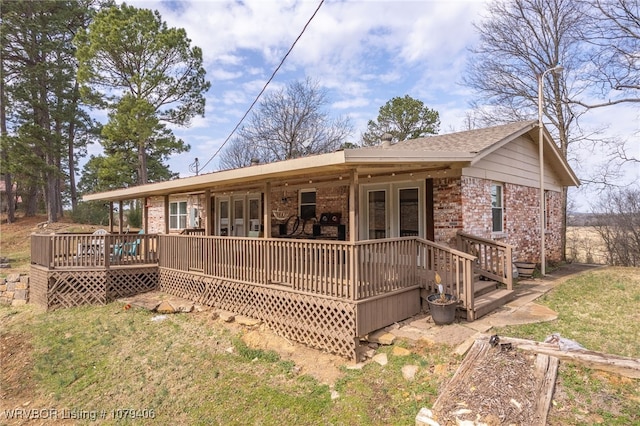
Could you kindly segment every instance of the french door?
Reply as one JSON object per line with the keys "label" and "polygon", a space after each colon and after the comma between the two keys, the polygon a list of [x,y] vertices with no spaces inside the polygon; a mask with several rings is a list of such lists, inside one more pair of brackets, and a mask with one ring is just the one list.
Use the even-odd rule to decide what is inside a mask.
{"label": "french door", "polygon": [[361,207],[362,217],[360,234],[366,239],[375,239],[408,236],[424,236],[425,221],[424,208],[424,184],[420,182],[398,182],[399,183],[363,185],[361,198],[363,201]]}
{"label": "french door", "polygon": [[260,194],[250,194],[246,195],[221,197],[217,197],[217,230],[216,234],[222,236],[238,236],[242,237],[249,236],[257,236],[256,232],[259,232],[261,228],[261,199]]}

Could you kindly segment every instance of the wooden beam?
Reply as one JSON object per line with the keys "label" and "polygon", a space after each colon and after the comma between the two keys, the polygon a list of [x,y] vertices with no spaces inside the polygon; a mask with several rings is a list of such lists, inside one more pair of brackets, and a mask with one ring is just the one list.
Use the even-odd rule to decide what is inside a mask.
{"label": "wooden beam", "polygon": [[[559,349],[559,345],[554,343],[545,343],[516,338],[499,336],[502,343],[511,343],[519,349],[532,352],[556,357],[563,360],[581,364],[587,367],[618,374],[627,377],[636,379],[640,378],[640,359],[636,358],[631,358],[584,349],[580,350],[564,351]],[[483,336],[488,340],[490,336]]]}

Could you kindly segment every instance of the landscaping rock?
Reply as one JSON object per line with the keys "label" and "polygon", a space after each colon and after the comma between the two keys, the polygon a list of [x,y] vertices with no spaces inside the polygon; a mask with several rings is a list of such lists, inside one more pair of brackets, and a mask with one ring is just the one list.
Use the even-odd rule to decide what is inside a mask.
{"label": "landscaping rock", "polygon": [[423,407],[419,412],[415,420],[415,426],[439,426],[439,423],[433,419],[433,413],[430,409]]}
{"label": "landscaping rock", "polygon": [[418,370],[418,366],[414,365],[406,365],[402,367],[401,371],[404,378],[409,381],[413,381]]}
{"label": "landscaping rock", "polygon": [[175,308],[170,302],[166,301],[162,301],[155,309],[155,311],[161,314],[172,314],[176,312]]}
{"label": "landscaping rock", "polygon": [[22,306],[26,305],[27,301],[23,299],[15,299],[11,302],[11,306]]}
{"label": "landscaping rock", "polygon": [[363,349],[362,353],[363,357],[369,359],[373,357],[375,355],[376,351],[375,349],[367,347],[368,348]]}
{"label": "landscaping rock", "polygon": [[394,346],[392,353],[395,356],[402,357],[410,355],[412,352],[409,350],[405,348],[397,346]]}
{"label": "landscaping rock", "polygon": [[219,317],[219,318],[225,322],[233,322],[235,319],[235,314],[231,312],[225,311],[218,311]]}
{"label": "landscaping rock", "polygon": [[387,365],[388,361],[388,358],[386,353],[379,353],[381,354],[377,354],[373,357],[373,361],[377,362],[379,365],[383,366]]}
{"label": "landscaping rock", "polygon": [[383,345],[392,345],[396,338],[393,334],[386,332],[383,330],[378,330],[368,335],[367,340],[370,342],[377,343]]}
{"label": "landscaping rock", "polygon": [[20,280],[20,274],[18,273],[12,273],[14,274],[9,274],[6,278],[7,282],[19,282]]}
{"label": "landscaping rock", "polygon": [[235,317],[235,321],[239,324],[245,326],[252,327],[261,324],[261,320],[260,320],[253,318],[240,315]]}
{"label": "landscaping rock", "polygon": [[193,311],[194,309],[194,304],[190,303],[186,303],[176,307],[176,312],[187,313],[189,313]]}
{"label": "landscaping rock", "polygon": [[22,300],[26,301],[28,298],[28,290],[26,289],[16,289],[13,296],[14,300]]}
{"label": "landscaping rock", "polygon": [[362,370],[365,364],[361,362],[360,363],[352,364],[348,364],[346,365],[346,369],[351,370]]}

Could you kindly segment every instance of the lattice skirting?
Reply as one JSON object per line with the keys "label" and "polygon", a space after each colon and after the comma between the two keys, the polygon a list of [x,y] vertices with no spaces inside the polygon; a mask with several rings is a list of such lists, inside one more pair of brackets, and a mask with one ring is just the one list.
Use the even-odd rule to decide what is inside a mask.
{"label": "lattice skirting", "polygon": [[102,270],[48,270],[32,265],[30,275],[31,301],[43,307],[48,310],[86,305],[104,305],[120,297],[129,296],[156,289],[158,280],[158,267],[148,267]]}
{"label": "lattice skirting", "polygon": [[323,298],[319,296],[303,294],[224,279],[168,269],[160,268],[160,290],[173,295],[190,299],[200,303],[259,319],[265,322],[270,329],[285,337],[312,347],[354,359],[357,358],[358,340],[356,334],[356,311],[354,303]]}

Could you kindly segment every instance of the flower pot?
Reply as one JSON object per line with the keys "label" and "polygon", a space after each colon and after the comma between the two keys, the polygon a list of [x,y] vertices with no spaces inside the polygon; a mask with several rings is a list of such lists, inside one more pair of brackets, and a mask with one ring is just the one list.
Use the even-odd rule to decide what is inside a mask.
{"label": "flower pot", "polygon": [[427,300],[432,318],[436,325],[446,325],[454,322],[457,305],[457,300],[451,294],[445,294],[446,302],[440,302],[440,294],[436,294],[428,295]]}
{"label": "flower pot", "polygon": [[513,262],[516,267],[518,271],[518,275],[520,276],[527,277],[532,277],[536,264],[532,262]]}

